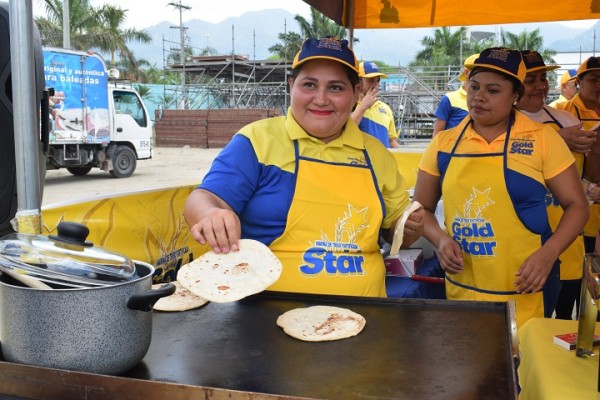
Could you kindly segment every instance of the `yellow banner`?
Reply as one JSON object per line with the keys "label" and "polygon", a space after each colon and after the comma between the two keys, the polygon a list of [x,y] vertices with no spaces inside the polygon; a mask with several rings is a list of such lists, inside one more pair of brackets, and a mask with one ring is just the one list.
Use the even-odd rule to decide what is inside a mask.
{"label": "yellow banner", "polygon": [[196,185],[126,193],[111,197],[99,197],[75,203],[54,205],[42,209],[43,235],[56,234],[56,228],[59,222],[64,221],[78,222],[87,226],[91,232],[88,238],[95,245],[124,255],[132,259],[148,263],[156,267],[154,282],[170,281],[175,280],[178,269],[183,265],[191,261],[208,250],[207,246],[202,246],[194,241],[184,220],[183,211],[186,198]]}
{"label": "yellow banner", "polygon": [[468,3],[451,0],[303,0],[342,26],[355,28],[396,28],[458,26],[535,22],[544,22],[566,20],[595,19],[600,18],[600,0],[549,1],[545,0],[488,0]]}

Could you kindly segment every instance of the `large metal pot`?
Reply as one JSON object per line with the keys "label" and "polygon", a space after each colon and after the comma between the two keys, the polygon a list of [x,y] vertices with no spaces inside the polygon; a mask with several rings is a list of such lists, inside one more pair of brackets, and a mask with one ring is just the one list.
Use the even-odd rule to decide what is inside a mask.
{"label": "large metal pot", "polygon": [[154,269],[150,264],[135,262],[139,278],[128,282],[97,288],[46,290],[24,287],[6,275],[0,276],[0,336],[2,353],[7,361],[39,366],[104,374],[118,374],[128,370],[140,362],[149,348],[152,334],[152,305],[160,298],[171,294],[176,290],[172,283],[154,291],[151,280]]}
{"label": "large metal pot", "polygon": [[161,298],[174,293],[175,287],[171,283],[153,291],[152,284],[153,266],[134,260],[135,273],[129,280],[93,287],[66,288],[54,285],[52,290],[27,287],[4,272],[0,277],[0,339],[3,356],[8,361],[38,366],[105,374],[119,374],[131,368],[141,361],[150,346],[152,334],[152,306]]}

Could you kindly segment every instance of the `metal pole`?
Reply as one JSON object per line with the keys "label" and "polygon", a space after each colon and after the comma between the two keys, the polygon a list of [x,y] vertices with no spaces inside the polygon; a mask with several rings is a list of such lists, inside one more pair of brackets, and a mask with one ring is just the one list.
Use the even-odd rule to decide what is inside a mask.
{"label": "metal pole", "polygon": [[11,43],[10,47],[12,79],[12,91],[15,143],[17,190],[18,202],[17,220],[19,232],[41,234],[41,206],[39,142],[36,96],[36,86],[33,51],[33,23],[32,0],[9,1]]}
{"label": "metal pole", "polygon": [[70,34],[70,11],[69,0],[63,0],[63,47],[67,49],[71,49]]}
{"label": "metal pole", "polygon": [[185,46],[185,29],[183,29],[182,13],[182,9],[180,6],[180,13],[179,11],[180,17],[180,58],[182,65],[182,97],[183,109],[187,109],[186,82],[186,75],[185,66],[186,62],[185,51],[186,53]]}
{"label": "metal pole", "polygon": [[289,97],[288,88],[288,82],[287,84],[288,76],[288,59],[289,43],[287,33],[287,21],[288,20],[284,19],[284,56],[285,64],[284,71],[283,84],[285,89],[284,94],[284,107],[283,114],[286,114],[288,109],[288,95]]}
{"label": "metal pole", "polygon": [[231,88],[231,93],[230,108],[234,108],[236,103],[235,96],[235,28],[233,24],[232,25],[232,48],[231,57],[232,73],[231,77],[232,81]]}
{"label": "metal pole", "polygon": [[181,83],[182,89],[182,95],[181,108],[185,109],[189,108],[187,103],[186,82],[186,78],[185,65],[186,61],[185,56],[185,32],[187,28],[183,26],[183,11],[192,9],[188,6],[182,5],[181,0],[178,0],[178,3],[171,2],[167,4],[175,7],[179,9],[179,15],[180,23],[178,27],[170,27],[172,28],[176,28],[180,30],[180,60],[182,64],[182,79]]}

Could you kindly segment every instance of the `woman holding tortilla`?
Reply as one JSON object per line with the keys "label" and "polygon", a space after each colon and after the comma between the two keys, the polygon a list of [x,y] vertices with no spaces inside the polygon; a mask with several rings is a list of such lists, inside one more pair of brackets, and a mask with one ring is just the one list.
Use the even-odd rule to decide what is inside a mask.
{"label": "woman holding tortilla", "polygon": [[[558,257],[581,232],[589,213],[587,203],[573,157],[563,139],[550,127],[533,121],[516,110],[515,106],[522,95],[526,69],[519,51],[502,48],[488,48],[473,63],[465,66],[471,70],[467,87],[469,115],[456,127],[438,134],[426,149],[420,166],[414,196],[426,208],[424,236],[438,248],[441,267],[446,271],[446,294],[449,299],[496,301],[515,300],[518,326],[530,318],[552,315],[559,287]],[[549,226],[545,200],[548,188],[565,210],[554,234]],[[433,213],[440,196],[443,201],[447,231],[441,228]]]}
{"label": "woman holding tortilla", "polygon": [[[193,238],[202,244],[207,244],[216,252],[237,251],[239,238],[255,239],[269,246],[283,264],[282,276],[268,289],[295,292],[385,297],[385,269],[378,241],[382,230],[390,241],[396,224],[410,201],[405,182],[398,170],[395,158],[376,138],[362,132],[350,117],[359,95],[358,61],[345,39],[307,39],[293,61],[290,85],[290,107],[287,115],[258,121],[241,129],[215,160],[201,185],[189,195],[185,208],[185,217]],[[403,247],[408,246],[421,236],[423,225],[423,210],[412,213],[405,225]]]}

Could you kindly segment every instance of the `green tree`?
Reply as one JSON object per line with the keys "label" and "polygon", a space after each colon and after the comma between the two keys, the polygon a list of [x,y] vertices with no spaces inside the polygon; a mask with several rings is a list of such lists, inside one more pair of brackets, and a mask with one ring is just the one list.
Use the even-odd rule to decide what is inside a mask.
{"label": "green tree", "polygon": [[[311,6],[311,17],[309,21],[301,15],[297,15],[293,18],[298,22],[301,31],[300,33],[292,32],[281,33],[277,36],[280,42],[270,47],[269,51],[282,59],[292,60],[295,55],[301,48],[304,39],[309,38],[318,38],[330,36],[336,37],[344,40],[347,36],[347,30],[343,27],[337,24],[332,20],[324,15]],[[353,41],[358,42],[358,38]]]}
{"label": "green tree", "polygon": [[217,49],[213,47],[208,46],[201,49],[200,50],[198,54],[200,56],[209,56],[218,55],[219,53]]}
{"label": "green tree", "polygon": [[278,37],[281,42],[269,47],[269,52],[275,55],[280,59],[291,61],[296,54],[300,49],[303,43],[303,39],[301,35],[295,32],[289,32],[287,33],[279,33]]}
{"label": "green tree", "polygon": [[311,17],[310,21],[300,15],[296,15],[295,19],[298,23],[300,27],[302,36],[305,38],[319,38],[329,36],[333,36],[341,39],[345,39],[347,35],[347,32],[345,28],[337,24],[332,20],[324,15],[311,6]]}
{"label": "green tree", "polygon": [[[110,53],[111,57],[110,63],[112,67],[116,64],[115,55],[117,51],[121,57],[127,58],[132,65],[137,65],[134,55],[127,47],[128,41],[140,41],[147,44],[152,40],[147,33],[133,29],[121,28],[126,16],[126,11],[117,6],[106,5],[99,8],[93,8],[89,0],[69,0],[70,34],[71,48],[78,50],[95,50]],[[62,47],[63,0],[44,0],[46,12],[46,17],[37,17],[35,21],[39,29],[43,45],[47,46]]]}
{"label": "green tree", "polygon": [[121,73],[121,79],[127,79],[133,82],[137,82],[148,83],[152,82],[149,74],[151,70],[151,65],[147,60],[143,59],[135,59],[135,64],[133,64],[131,60],[127,58],[121,58],[116,62],[115,66]]}
{"label": "green tree", "polygon": [[426,36],[421,40],[421,44],[424,48],[418,52],[414,59],[408,66],[436,66],[461,65],[465,56],[473,53],[473,44],[467,39],[467,27],[460,27],[454,32],[448,27],[442,27],[434,30],[433,36]]}
{"label": "green tree", "polygon": [[[414,60],[409,63],[409,67],[425,85],[438,90],[447,89],[447,83],[458,76],[465,57],[473,53],[476,43],[469,40],[466,27],[461,27],[454,31],[447,27],[434,29],[433,36],[425,36],[421,41],[423,49],[418,52]],[[454,70],[450,70],[447,66],[457,66]]]}
{"label": "green tree", "polygon": [[[89,39],[87,33],[90,28],[99,25],[97,11],[91,5],[89,0],[69,0],[70,32],[71,47],[80,50],[87,50],[96,46],[89,46]],[[35,21],[40,31],[41,40],[43,45],[47,46],[62,47],[63,43],[63,32],[62,28],[63,14],[63,0],[44,0],[46,13],[46,17],[36,17]]]}
{"label": "green tree", "polygon": [[145,100],[150,100],[154,97],[151,94],[151,90],[149,86],[138,84],[137,85],[133,85],[133,86],[139,94],[142,99]]}
{"label": "green tree", "polygon": [[556,51],[544,48],[543,37],[541,36],[540,29],[539,28],[528,32],[526,29],[517,34],[512,33],[501,29],[501,45],[512,49],[521,50],[534,50],[540,53],[547,64],[552,64],[557,62],[552,57],[556,55]]}
{"label": "green tree", "polygon": [[152,41],[151,37],[144,31],[140,31],[133,28],[123,28],[122,26],[126,19],[126,10],[117,6],[109,5],[105,5],[98,10],[98,15],[100,19],[100,25],[93,26],[89,33],[94,45],[102,51],[111,53],[111,66],[116,65],[115,53],[119,52],[121,58],[127,59],[132,66],[137,66],[135,58],[132,52],[128,48],[127,43],[133,41],[148,43]]}

